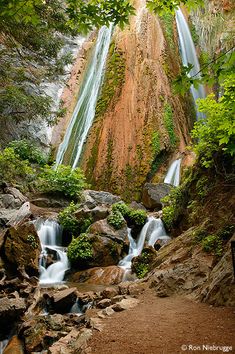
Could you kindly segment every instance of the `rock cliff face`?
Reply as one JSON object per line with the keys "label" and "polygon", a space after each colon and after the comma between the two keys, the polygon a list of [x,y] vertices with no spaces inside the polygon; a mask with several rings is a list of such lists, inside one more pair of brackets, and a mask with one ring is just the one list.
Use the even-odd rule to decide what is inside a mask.
{"label": "rock cliff face", "polygon": [[[109,190],[122,196],[127,199],[139,196],[141,188],[147,176],[153,176],[158,168],[171,151],[177,147],[181,153],[189,142],[189,129],[191,125],[192,115],[185,113],[190,106],[190,102],[183,101],[172,91],[172,80],[179,70],[179,57],[174,19],[170,17],[160,19],[146,11],[144,0],[135,1],[136,15],[131,18],[129,26],[122,31],[117,29],[114,34],[114,50],[122,62],[116,68],[112,66],[113,56],[111,52],[107,65],[107,72],[99,105],[106,104],[106,108],[102,114],[98,112],[84,149],[82,164],[89,182],[97,189]],[[119,82],[113,95],[108,101],[104,95],[111,87],[113,81],[109,79],[111,74],[116,75],[121,66],[123,70],[123,79]]]}

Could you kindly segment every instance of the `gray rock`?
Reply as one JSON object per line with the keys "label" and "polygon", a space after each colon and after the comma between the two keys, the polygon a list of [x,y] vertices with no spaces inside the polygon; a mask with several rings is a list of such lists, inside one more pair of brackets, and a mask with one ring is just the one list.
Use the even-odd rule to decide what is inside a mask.
{"label": "gray rock", "polygon": [[111,205],[113,204],[121,201],[121,198],[108,192],[99,191],[87,190],[83,192],[82,197],[83,197],[85,202],[87,201],[92,202],[96,205],[100,204]]}
{"label": "gray rock", "polygon": [[26,310],[26,306],[25,301],[24,299],[18,296],[14,298],[10,298],[6,297],[0,298],[0,322],[1,328],[4,328],[7,324],[11,324]]}
{"label": "gray rock", "polygon": [[27,197],[26,197],[17,189],[13,187],[9,187],[5,188],[4,192],[10,194],[15,198],[13,199],[19,200],[21,203],[22,204],[27,201]]}
{"label": "gray rock", "polygon": [[21,222],[25,219],[29,218],[32,214],[30,207],[30,203],[29,202],[25,202],[21,207],[19,210],[15,211],[15,212],[12,216],[7,223],[7,226],[15,226]]}
{"label": "gray rock", "polygon": [[168,195],[170,192],[172,188],[172,186],[168,184],[163,183],[159,184],[147,183],[144,185],[143,192],[142,201],[144,206],[149,209],[152,210],[161,210],[163,206],[161,199]]}

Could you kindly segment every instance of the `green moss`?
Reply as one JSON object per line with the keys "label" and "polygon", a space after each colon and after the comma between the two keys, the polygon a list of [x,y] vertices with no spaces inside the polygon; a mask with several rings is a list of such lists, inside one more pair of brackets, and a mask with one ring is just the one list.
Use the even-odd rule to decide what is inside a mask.
{"label": "green moss", "polygon": [[165,204],[162,210],[162,219],[166,227],[169,231],[173,228],[175,223],[181,212],[184,207],[184,195],[183,191],[181,187],[176,187],[178,188],[172,188],[171,192],[168,196],[164,197],[161,201]]}
{"label": "green moss", "polygon": [[175,147],[176,141],[177,140],[175,135],[174,126],[173,115],[173,111],[171,105],[168,103],[166,103],[164,109],[163,120],[169,136],[170,142],[172,148]]}
{"label": "green moss", "polygon": [[125,220],[126,220],[128,224],[133,225],[135,225],[141,227],[145,224],[147,217],[147,213],[143,210],[139,209],[137,210],[130,207],[124,203],[114,203],[112,207],[112,211],[115,215],[115,213],[120,213]]}
{"label": "green moss", "polygon": [[167,42],[172,50],[175,46],[174,39],[174,26],[173,28],[174,20],[174,15],[173,15],[170,13],[164,13],[160,18],[163,25],[165,37]]}
{"label": "green moss", "polygon": [[110,215],[109,215],[107,219],[108,223],[112,226],[117,230],[121,229],[124,225],[124,220],[122,215],[117,209],[116,211],[112,211]]}
{"label": "green moss", "polygon": [[154,131],[152,134],[151,140],[151,144],[153,157],[154,157],[159,154],[161,150],[160,143],[160,136],[158,131]]}
{"label": "green moss", "polygon": [[149,268],[147,264],[141,263],[140,262],[136,268],[136,274],[139,279],[141,279],[145,277],[148,273],[149,272]]}
{"label": "green moss", "polygon": [[96,114],[95,119],[103,115],[107,110],[113,98],[117,92],[122,86],[125,78],[125,59],[121,50],[117,48],[113,41],[110,46],[105,76],[103,85],[101,90],[101,94],[98,100],[96,108]]}
{"label": "green moss", "polygon": [[84,233],[92,223],[92,219],[90,218],[79,219],[73,214],[79,209],[80,205],[73,202],[69,204],[69,206],[59,213],[58,217],[59,223],[63,226],[64,230],[68,232],[73,234],[77,234]]}
{"label": "green moss", "polygon": [[30,234],[27,236],[27,243],[29,243],[33,249],[37,249],[38,247],[39,246],[37,241],[34,235]]}
{"label": "green moss", "polygon": [[209,253],[211,253],[217,256],[222,256],[223,252],[223,245],[222,240],[218,237],[220,236],[216,235],[212,234],[213,235],[209,235],[204,238],[201,243],[202,245],[203,250]]}

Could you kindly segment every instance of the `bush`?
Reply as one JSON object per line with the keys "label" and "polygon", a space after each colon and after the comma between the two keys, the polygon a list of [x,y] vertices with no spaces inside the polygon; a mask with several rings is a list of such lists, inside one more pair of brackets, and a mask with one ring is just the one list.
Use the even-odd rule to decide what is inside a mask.
{"label": "bush", "polygon": [[70,197],[74,199],[78,199],[80,193],[87,185],[85,181],[85,177],[83,173],[80,168],[75,168],[74,170],[69,166],[61,165],[54,169],[47,165],[43,168],[39,178],[38,183],[38,187],[41,191],[45,192],[56,193],[61,193],[68,197]]}
{"label": "bush", "polygon": [[124,203],[116,203],[112,205],[112,214],[120,213],[126,220],[128,224],[135,225],[141,227],[145,224],[147,217],[147,213],[143,210],[136,210],[132,208],[131,208]]}
{"label": "bush", "polygon": [[162,210],[162,219],[168,231],[170,231],[173,227],[176,221],[180,214],[183,207],[184,198],[183,196],[182,187],[178,187],[172,189],[169,195],[165,197],[161,200],[164,204],[164,206]]}
{"label": "bush", "polygon": [[68,258],[72,265],[76,265],[80,264],[80,265],[84,262],[92,258],[93,255],[92,246],[88,237],[84,232],[83,234],[76,238],[73,238],[72,242],[70,243],[68,247],[67,254]]}
{"label": "bush", "polygon": [[73,203],[75,202],[71,202],[69,206],[59,213],[58,218],[59,222],[64,229],[64,230],[69,232],[73,234],[78,234],[86,232],[86,231],[91,224],[92,222],[91,218],[81,219],[77,219],[74,213],[78,210],[79,206],[80,205]]}
{"label": "bush", "polygon": [[206,114],[205,119],[197,121],[192,132],[192,136],[197,142],[194,146],[194,150],[198,158],[199,163],[206,168],[210,168],[217,164],[217,160],[220,155],[224,159],[229,158],[235,155],[235,148],[234,144],[235,136],[235,122],[234,117],[235,113],[234,102],[235,74],[230,74],[221,86],[224,91],[223,97],[222,95],[217,102],[213,95],[208,95],[206,99],[198,100],[198,106],[200,111]]}
{"label": "bush", "polygon": [[222,240],[220,239],[218,235],[209,235],[203,239],[201,243],[202,245],[203,250],[209,253],[211,253],[218,256],[222,256],[223,251],[223,247]]}
{"label": "bush", "polygon": [[3,182],[13,183],[17,182],[18,179],[22,179],[26,182],[32,180],[34,176],[34,171],[29,164],[27,160],[23,161],[21,160],[19,155],[16,154],[13,148],[7,148],[0,152],[0,181]]}
{"label": "bush", "polygon": [[124,225],[124,220],[122,215],[121,212],[117,211],[113,212],[111,212],[111,213],[108,217],[107,219],[108,223],[112,226],[117,230],[122,228]]}
{"label": "bush", "polygon": [[14,152],[23,160],[27,160],[32,163],[35,163],[41,165],[45,165],[47,161],[47,156],[42,153],[39,148],[36,147],[32,142],[25,139],[21,140],[19,140],[13,141],[9,143],[9,147],[14,149]]}

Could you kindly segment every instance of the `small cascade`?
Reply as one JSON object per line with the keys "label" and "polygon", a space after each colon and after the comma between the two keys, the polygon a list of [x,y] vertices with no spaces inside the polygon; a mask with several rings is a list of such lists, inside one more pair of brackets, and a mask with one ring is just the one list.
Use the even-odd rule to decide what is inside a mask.
{"label": "small cascade", "polygon": [[[189,63],[193,65],[193,67],[189,73],[189,77],[200,78],[200,67],[195,47],[190,31],[188,24],[180,8],[176,12],[176,20],[179,37],[179,42],[183,66],[188,66]],[[191,86],[191,91],[195,104],[198,98],[205,98],[205,90],[203,85],[199,85],[197,89]],[[197,119],[205,117],[203,114],[197,111]]]}
{"label": "small cascade", "polygon": [[90,128],[91,128],[95,114],[95,109],[103,79],[103,75],[112,33],[112,26],[109,27],[103,26],[99,31],[96,45],[81,87],[78,100],[63,140],[59,147],[56,158],[56,166],[63,163],[66,164],[70,164],[73,168],[77,167],[84,143],[87,137]]}
{"label": "small cascade", "polygon": [[167,172],[166,176],[164,180],[164,183],[170,184],[176,187],[179,186],[180,182],[180,168],[182,159],[178,159],[174,161],[173,162],[170,166],[170,167]]}
{"label": "small cascade", "polygon": [[[35,224],[41,243],[42,250],[40,260],[40,284],[51,284],[63,282],[65,271],[69,269],[69,264],[67,256],[65,249],[61,246],[62,236],[62,230],[60,226],[56,221],[52,220],[43,220],[39,219]],[[49,259],[51,260],[51,264],[47,266],[48,260]]]}
{"label": "small cascade", "polygon": [[125,270],[124,280],[128,279],[128,277],[131,272],[131,262],[133,258],[140,255],[144,247],[145,241],[150,246],[154,247],[154,245],[159,239],[162,245],[168,242],[170,238],[166,233],[162,220],[159,218],[155,218],[151,216],[148,219],[146,223],[143,227],[137,239],[135,241],[131,235],[131,229],[128,229],[129,249],[128,255],[123,258],[119,263],[119,266]]}

